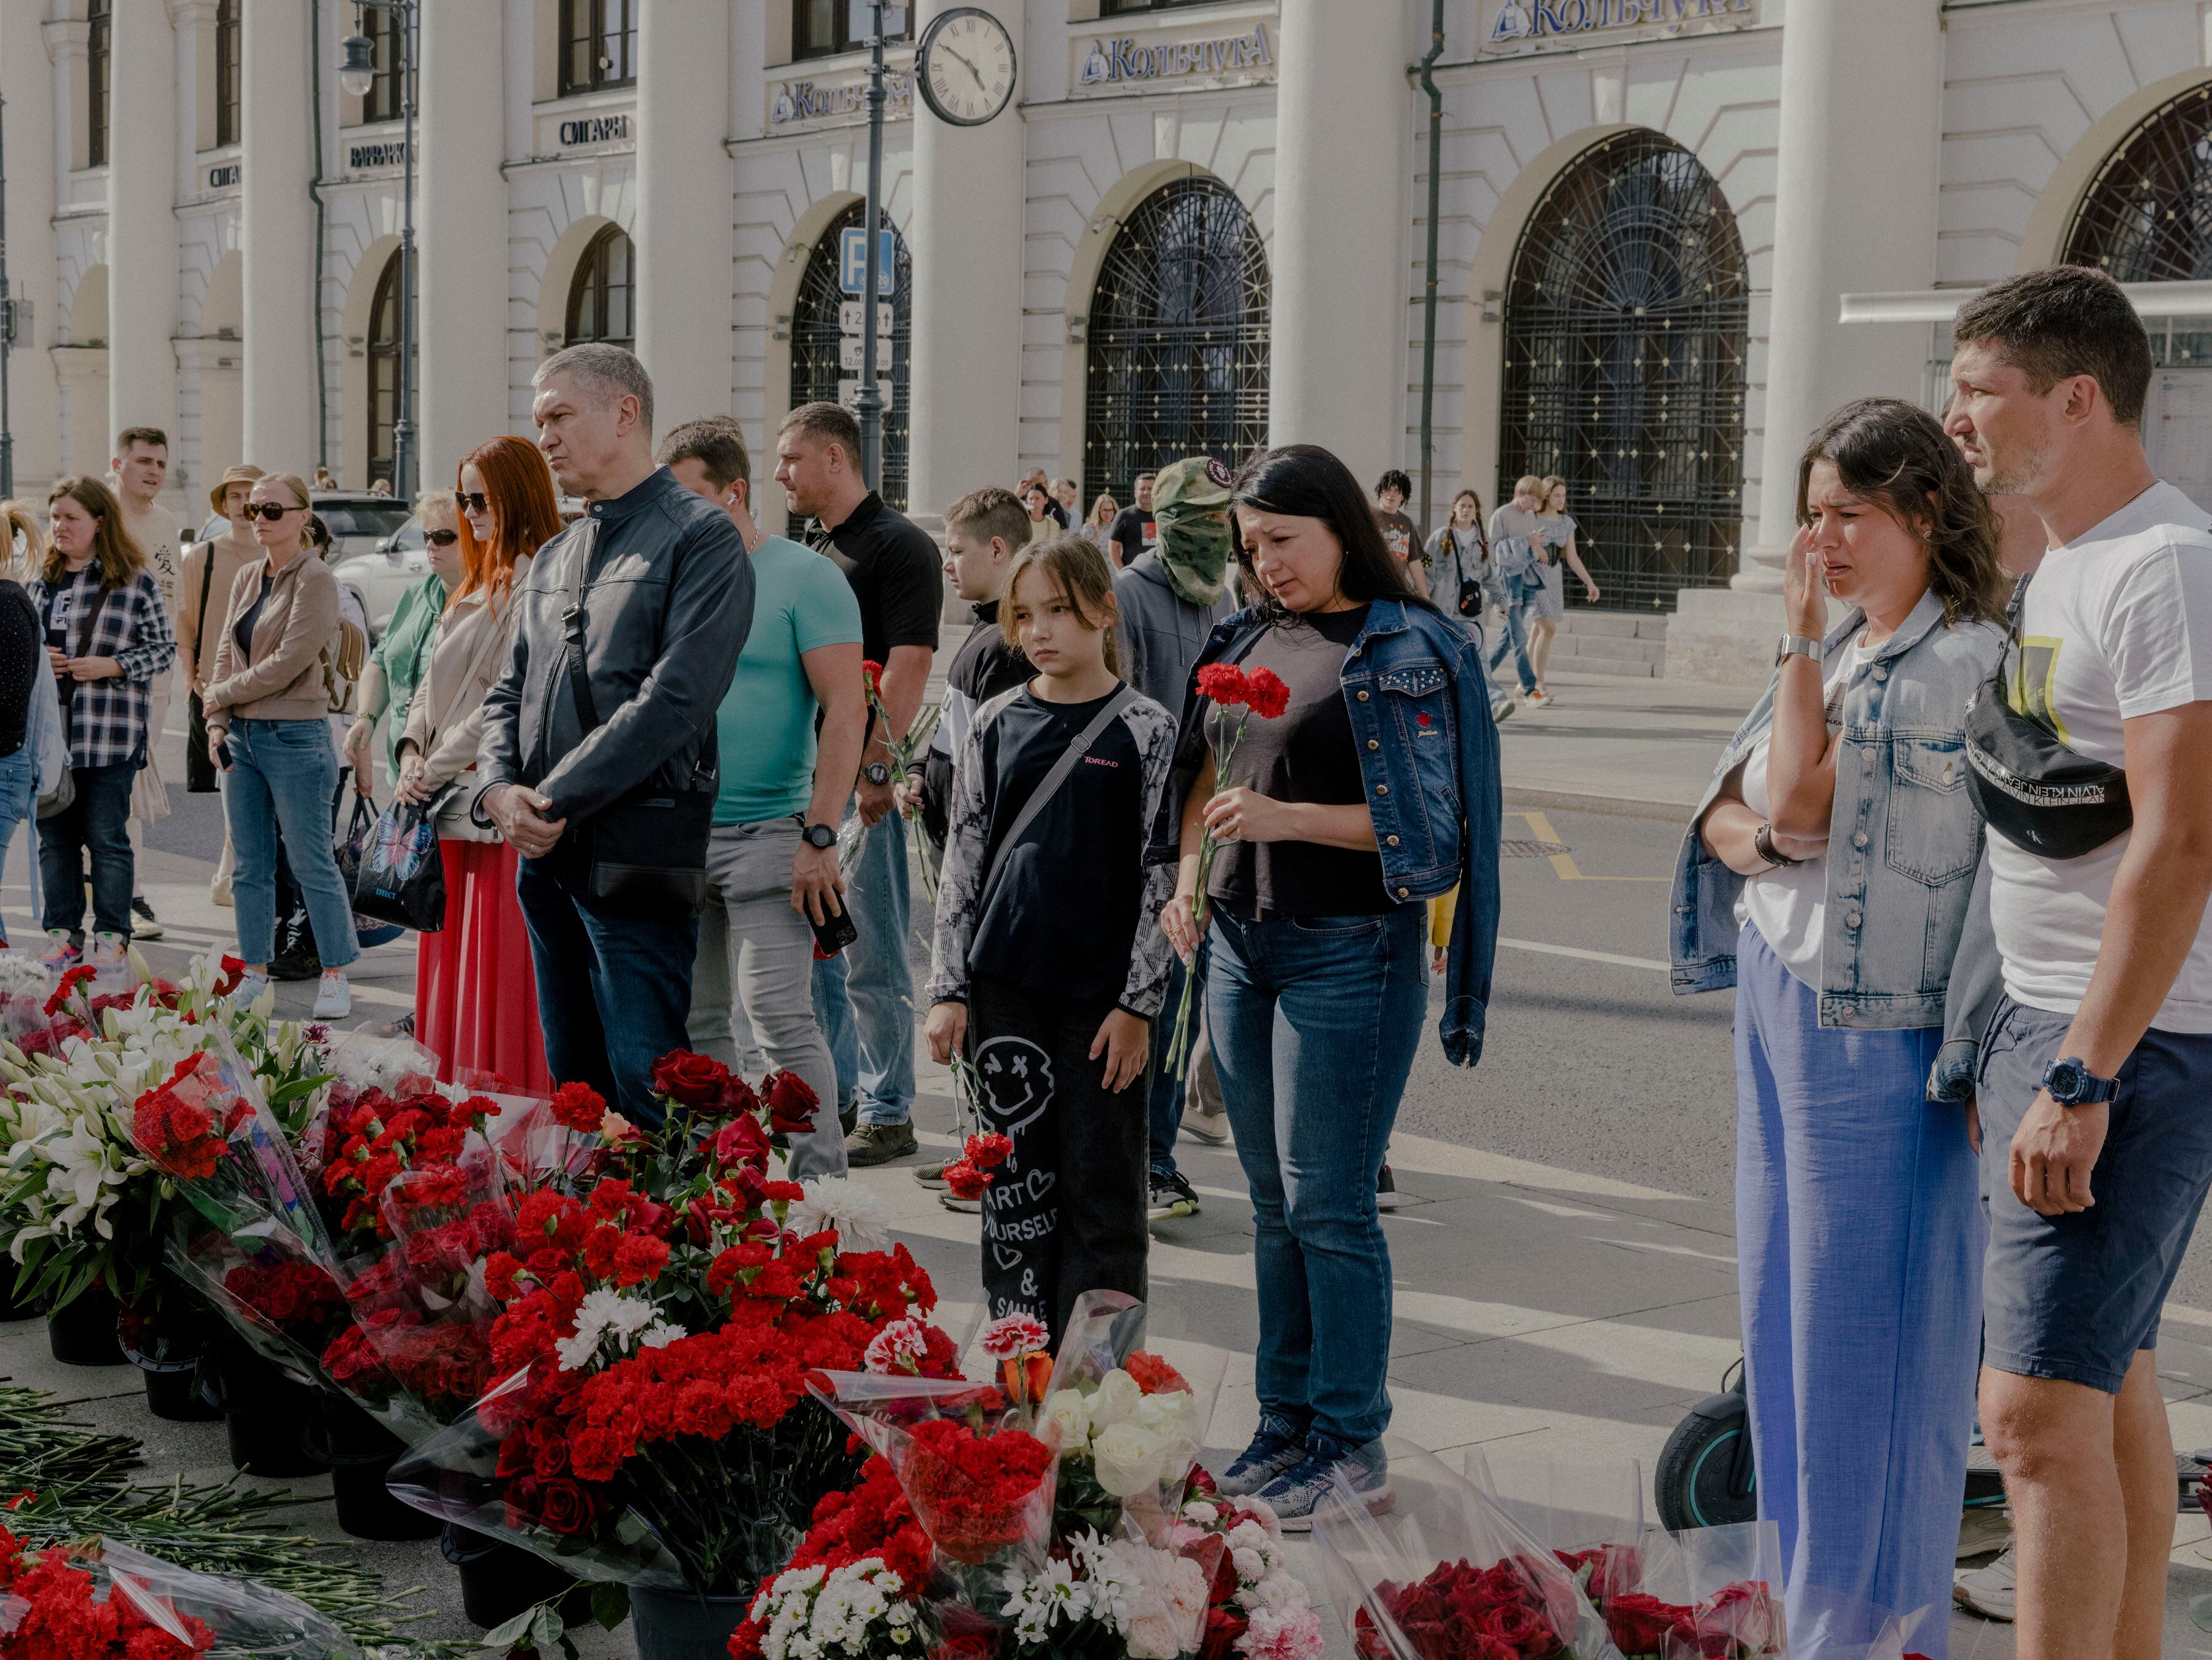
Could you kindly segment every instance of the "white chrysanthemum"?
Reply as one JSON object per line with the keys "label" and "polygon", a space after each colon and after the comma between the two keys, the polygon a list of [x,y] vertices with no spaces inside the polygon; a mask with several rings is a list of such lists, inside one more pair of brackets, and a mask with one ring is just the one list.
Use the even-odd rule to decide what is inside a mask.
{"label": "white chrysanthemum", "polygon": [[36,993],[43,997],[49,990],[53,981],[36,957],[22,952],[10,950],[0,952],[0,992],[26,994]]}
{"label": "white chrysanthemum", "polygon": [[791,1203],[785,1225],[803,1236],[835,1229],[842,1246],[849,1252],[881,1250],[889,1243],[880,1200],[872,1190],[848,1178],[830,1177],[807,1183],[803,1196]]}
{"label": "white chrysanthemum", "polygon": [[639,1346],[641,1349],[663,1347],[686,1335],[686,1330],[680,1325],[658,1318],[640,1335]]}
{"label": "white chrysanthemum", "polygon": [[606,1341],[611,1339],[617,1352],[629,1347],[633,1340],[658,1323],[678,1336],[681,1331],[657,1321],[656,1311],[649,1302],[625,1296],[612,1288],[601,1287],[586,1293],[578,1306],[574,1334],[556,1342],[556,1358],[560,1370],[575,1371],[587,1366]]}

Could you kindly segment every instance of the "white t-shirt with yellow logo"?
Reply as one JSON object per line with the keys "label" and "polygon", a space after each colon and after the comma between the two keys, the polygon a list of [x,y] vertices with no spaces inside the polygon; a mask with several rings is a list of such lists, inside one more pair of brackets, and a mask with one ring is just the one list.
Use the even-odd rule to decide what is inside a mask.
{"label": "white t-shirt with yellow logo", "polygon": [[[2212,698],[2212,517],[2172,485],[2160,482],[2073,542],[2049,552],[2027,589],[2021,624],[2021,649],[2014,661],[2014,706],[2036,717],[2075,753],[2110,765],[2124,766],[2124,721]],[[2085,995],[2098,955],[2114,876],[2130,838],[2127,833],[2079,859],[2055,860],[2032,854],[1994,834],[1988,838],[1993,924],[2008,993],[2022,1005],[2071,1014]],[[2183,1034],[2212,1032],[2212,910],[2152,1026]]]}

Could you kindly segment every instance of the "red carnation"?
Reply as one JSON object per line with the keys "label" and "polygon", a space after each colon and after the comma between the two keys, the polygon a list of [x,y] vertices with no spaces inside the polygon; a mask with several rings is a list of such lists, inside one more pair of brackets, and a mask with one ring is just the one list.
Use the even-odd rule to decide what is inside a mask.
{"label": "red carnation", "polygon": [[1124,1367],[1146,1395],[1167,1393],[1189,1392],[1190,1385],[1171,1364],[1156,1353],[1140,1350],[1133,1353],[1124,1363]]}
{"label": "red carnation", "polygon": [[869,695],[879,696],[881,678],[883,672],[883,664],[873,660],[863,660],[862,671],[865,691]]}
{"label": "red carnation", "polygon": [[1286,709],[1290,696],[1288,685],[1272,671],[1263,667],[1254,670],[1246,680],[1247,702],[1252,713],[1262,718],[1272,719],[1280,716]]}
{"label": "red carnation", "polygon": [[1249,689],[1246,676],[1241,669],[1231,664],[1216,663],[1201,667],[1197,672],[1197,690],[1200,696],[1209,699],[1217,705],[1225,707],[1243,705],[1249,700]]}
{"label": "red carnation", "polygon": [[953,1197],[966,1201],[978,1201],[994,1177],[989,1171],[979,1170],[971,1159],[964,1158],[947,1164],[943,1169],[942,1177],[947,1189]]}
{"label": "red carnation", "polygon": [[565,1127],[588,1133],[598,1131],[606,1115],[606,1102],[597,1091],[584,1083],[568,1083],[557,1087],[549,1104],[553,1116]]}
{"label": "red carnation", "polygon": [[993,1170],[1004,1162],[1012,1152],[1012,1145],[1007,1135],[994,1134],[968,1136],[963,1149],[967,1160],[980,1171]]}

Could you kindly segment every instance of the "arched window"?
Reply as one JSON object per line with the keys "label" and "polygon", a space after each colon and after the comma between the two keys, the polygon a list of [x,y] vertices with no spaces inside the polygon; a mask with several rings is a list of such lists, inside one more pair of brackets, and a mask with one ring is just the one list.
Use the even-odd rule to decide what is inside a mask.
{"label": "arched window", "polygon": [[[857,388],[860,369],[844,367],[841,307],[848,298],[839,287],[838,250],[844,231],[862,225],[863,204],[854,203],[829,225],[815,243],[802,278],[791,325],[790,404],[793,409],[809,401],[839,401],[844,381]],[[911,261],[906,244],[886,216],[880,222],[893,230],[894,256],[891,331],[888,339],[879,339],[878,376],[891,380],[891,400],[884,417],[883,454],[878,490],[885,502],[903,511],[907,506],[909,405]]]}
{"label": "arched window", "polygon": [[400,256],[395,252],[388,259],[373,296],[366,350],[368,374],[368,475],[364,484],[383,477],[397,489],[395,429],[398,408],[400,283]]}
{"label": "arched window", "polygon": [[1540,202],[1516,252],[1505,301],[1498,498],[1525,473],[1565,479],[1579,552],[1611,605],[1650,607],[1684,587],[1719,585],[1734,571],[1741,534],[1744,404],[1749,283],[1742,242],[1719,185],[1691,153],[1655,132],[1634,131],[1603,142],[1569,165]]}
{"label": "arched window", "polygon": [[598,341],[635,349],[635,251],[630,239],[617,227],[604,228],[588,246],[571,282],[565,344]]}
{"label": "arched window", "polygon": [[2112,151],[2086,193],[2069,235],[2061,263],[2099,267],[2122,283],[2203,280],[2212,276],[2212,86],[2202,86],[2173,98],[2154,112]]}
{"label": "arched window", "polygon": [[1093,293],[1087,329],[1084,501],[1108,490],[1127,502],[1134,475],[1184,457],[1205,453],[1232,466],[1267,443],[1269,277],[1262,241],[1246,208],[1232,192],[1211,179],[1190,178],[1170,184],[1145,198],[1125,220],[1108,251]]}

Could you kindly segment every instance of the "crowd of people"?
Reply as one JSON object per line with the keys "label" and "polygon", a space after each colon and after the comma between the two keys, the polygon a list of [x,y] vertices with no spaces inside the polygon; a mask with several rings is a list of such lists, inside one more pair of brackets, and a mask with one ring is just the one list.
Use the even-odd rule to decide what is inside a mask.
{"label": "crowd of people", "polygon": [[[1447,1060],[1480,1059],[1498,921],[1499,721],[1553,699],[1545,673],[1570,572],[1596,600],[1561,479],[1525,477],[1493,513],[1468,488],[1425,538],[1395,469],[1366,493],[1338,457],[1310,445],[1174,460],[1080,514],[1075,483],[1037,472],[949,503],[939,544],[867,485],[854,417],[830,403],[794,409],[775,432],[773,481],[801,540],[763,532],[743,429],[720,414],[656,428],[651,379],[629,351],[597,343],[554,354],[533,378],[535,440],[492,436],[416,503],[430,567],[367,651],[299,477],[234,467],[212,491],[231,528],[178,559],[158,431],[120,435],[115,477],[58,480],[43,516],[9,504],[15,581],[0,581],[0,846],[34,813],[47,962],[111,962],[158,924],[135,885],[131,830],[164,807],[154,743],[175,670],[189,695],[188,787],[221,787],[245,997],[260,993],[293,914],[323,972],[317,1012],[343,1014],[359,928],[331,835],[343,792],[392,781],[387,818],[434,826],[447,909],[419,943],[414,1033],[459,1079],[590,1084],[633,1120],[653,1122],[653,1061],[678,1048],[803,1079],[823,1107],[787,1155],[801,1180],[918,1156],[915,1041],[952,1068],[975,1127],[1012,1148],[988,1184],[955,1158],[915,1166],[951,1207],[977,1212],[989,1312],[1028,1312],[1057,1335],[1084,1291],[1146,1292],[1148,1222],[1197,1212],[1177,1137],[1235,1144],[1254,1205],[1259,1431],[1219,1478],[1302,1526],[1336,1475],[1377,1498],[1388,1490],[1390,1129],[1433,1002]],[[2016,1605],[2024,1656],[2157,1652],[2173,1501],[2172,1450],[2152,1362],[2161,1308],[2212,1179],[2212,1135],[2196,1104],[2212,1060],[2212,526],[2143,457],[2148,339],[2114,283],[2069,267],[2000,283],[1960,312],[1948,414],[1870,398],[1837,410],[1804,449],[1773,681],[1722,757],[1684,841],[1669,903],[1676,988],[1736,992],[1739,1270],[1759,1512],[1779,1525],[1792,1598],[1835,1592],[1898,1610],[1946,1601],[1976,1407],[2018,1522]],[[947,579],[974,618],[926,714]],[[927,982],[909,967],[915,872],[933,883]]]}

